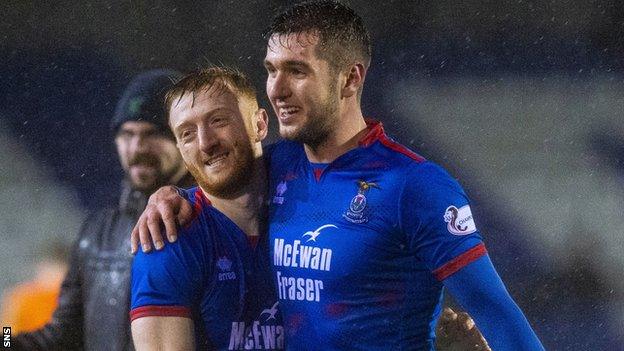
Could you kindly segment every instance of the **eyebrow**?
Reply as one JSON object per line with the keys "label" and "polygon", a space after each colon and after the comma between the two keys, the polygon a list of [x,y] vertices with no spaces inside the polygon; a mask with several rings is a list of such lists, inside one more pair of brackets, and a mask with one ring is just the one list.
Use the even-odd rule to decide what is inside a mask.
{"label": "eyebrow", "polygon": [[[212,110],[201,115],[201,118],[213,118],[217,115],[222,114],[220,113],[225,113],[229,116],[234,115],[236,115],[236,111],[224,106],[220,106]],[[185,121],[173,127],[174,130],[189,124],[193,124],[193,122]]]}
{"label": "eyebrow", "polygon": [[[287,60],[283,62],[282,61],[281,65],[287,67],[297,67],[310,68],[310,65],[304,61],[296,60]],[[264,62],[264,66],[266,67],[271,66],[275,66],[274,64],[269,61],[265,59]]]}

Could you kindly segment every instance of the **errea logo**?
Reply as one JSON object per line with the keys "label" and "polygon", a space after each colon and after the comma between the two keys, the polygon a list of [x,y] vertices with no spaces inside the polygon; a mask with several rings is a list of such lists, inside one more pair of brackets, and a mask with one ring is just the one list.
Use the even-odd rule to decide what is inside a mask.
{"label": "errea logo", "polygon": [[444,217],[444,221],[447,222],[447,228],[450,233],[456,235],[467,235],[476,232],[476,227],[469,205],[462,206],[461,209],[451,205],[445,210]]}
{"label": "errea logo", "polygon": [[220,272],[218,274],[218,281],[235,280],[236,278],[236,274],[231,270],[232,266],[232,261],[230,260],[226,257],[220,257],[216,264]]}

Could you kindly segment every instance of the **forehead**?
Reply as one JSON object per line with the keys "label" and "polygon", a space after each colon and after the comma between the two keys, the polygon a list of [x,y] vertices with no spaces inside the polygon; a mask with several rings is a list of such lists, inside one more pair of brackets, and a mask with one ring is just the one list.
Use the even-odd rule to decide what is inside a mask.
{"label": "forehead", "polygon": [[236,114],[240,114],[240,108],[237,96],[227,88],[223,87],[211,87],[209,90],[203,89],[193,93],[187,92],[179,98],[173,100],[170,110],[170,122],[173,127],[194,118],[205,116],[220,110],[224,110]]}
{"label": "forehead", "polygon": [[297,61],[312,61],[319,60],[316,54],[317,47],[320,41],[320,38],[318,34],[309,32],[299,32],[301,33],[279,34],[273,34],[269,39],[267,45],[267,52],[265,58],[265,62],[274,64],[278,64],[284,61],[296,60]]}
{"label": "forehead", "polygon": [[153,131],[157,129],[157,126],[152,123],[144,121],[126,121],[128,122],[124,122],[120,127],[119,130],[135,132],[136,133],[145,132],[149,132]]}

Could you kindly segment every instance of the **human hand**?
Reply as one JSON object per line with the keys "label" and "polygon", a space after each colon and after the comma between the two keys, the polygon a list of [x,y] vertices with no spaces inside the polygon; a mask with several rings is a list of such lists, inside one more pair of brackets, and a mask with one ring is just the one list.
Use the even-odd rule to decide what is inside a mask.
{"label": "human hand", "polygon": [[436,349],[443,351],[492,351],[485,340],[472,319],[467,313],[462,312],[458,313],[447,307],[444,310],[438,322],[436,330]]}
{"label": "human hand", "polygon": [[190,203],[180,195],[178,187],[172,186],[166,186],[161,188],[151,195],[145,209],[139,218],[131,234],[131,253],[135,254],[138,250],[138,246],[140,242],[143,252],[150,252],[153,245],[158,251],[164,247],[164,242],[161,230],[163,226],[169,242],[175,242],[177,239],[177,225],[184,226],[192,217],[193,209]]}

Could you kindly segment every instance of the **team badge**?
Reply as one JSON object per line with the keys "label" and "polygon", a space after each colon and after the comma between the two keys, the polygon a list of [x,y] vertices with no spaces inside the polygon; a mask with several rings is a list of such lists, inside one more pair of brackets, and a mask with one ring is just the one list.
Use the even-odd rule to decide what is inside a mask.
{"label": "team badge", "polygon": [[284,200],[283,194],[284,196],[284,194],[287,190],[288,189],[286,181],[282,181],[277,185],[276,189],[276,193],[273,199],[273,203],[276,204],[283,204]]}
{"label": "team badge", "polygon": [[381,189],[376,183],[371,183],[361,180],[356,181],[358,188],[358,192],[351,200],[349,205],[349,209],[343,214],[343,218],[353,223],[359,224],[364,223],[368,221],[367,211],[367,199],[365,194],[372,188]]}
{"label": "team badge", "polygon": [[460,208],[453,206],[449,206],[445,211],[444,216],[444,220],[447,224],[447,228],[449,232],[455,235],[467,235],[476,232],[476,227],[469,205],[465,205]]}

